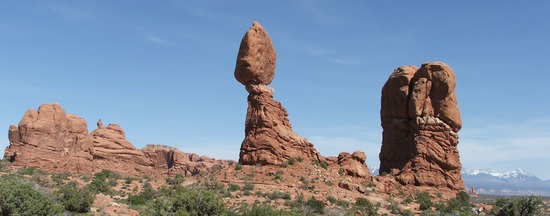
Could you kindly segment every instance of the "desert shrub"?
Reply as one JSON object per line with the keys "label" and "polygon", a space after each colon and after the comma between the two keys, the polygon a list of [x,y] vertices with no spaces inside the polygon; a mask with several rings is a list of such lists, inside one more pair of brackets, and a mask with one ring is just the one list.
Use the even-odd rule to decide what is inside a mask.
{"label": "desert shrub", "polygon": [[281,192],[275,191],[277,192],[270,193],[266,193],[268,199],[272,200],[281,199],[290,200],[291,198],[290,194],[288,193]]}
{"label": "desert shrub", "polygon": [[35,172],[37,169],[33,167],[26,167],[19,169],[17,172],[18,174],[23,175],[27,175],[32,176]]}
{"label": "desert shrub", "polygon": [[234,184],[230,184],[228,188],[228,190],[232,192],[236,191],[241,190],[241,187],[238,185]]}
{"label": "desert shrub", "polygon": [[125,180],[125,184],[130,184],[134,181],[132,180],[137,180],[135,178],[131,177],[127,177],[123,180]]}
{"label": "desert shrub", "polygon": [[90,189],[86,187],[78,190],[76,182],[72,181],[61,187],[56,193],[59,195],[59,200],[62,204],[65,209],[72,212],[77,212],[84,213],[89,211],[90,207],[94,200],[95,194]]}
{"label": "desert shrub", "polygon": [[256,203],[249,208],[245,208],[240,215],[245,216],[291,216],[296,215],[294,216],[299,216],[303,215],[298,212],[290,210],[279,210],[269,205],[265,204],[256,204]]}
{"label": "desert shrub", "polygon": [[62,172],[58,173],[55,173],[51,175],[52,181],[56,183],[57,185],[61,185],[63,182],[64,181],[69,179],[70,174],[66,172]]}
{"label": "desert shrub", "polygon": [[237,163],[235,167],[235,170],[241,170],[242,168],[242,164],[241,163]]}
{"label": "desert shrub", "polygon": [[470,202],[470,197],[465,191],[461,191],[456,194],[455,198],[449,200],[444,203],[439,203],[437,206],[437,210],[438,210],[440,214],[452,214],[467,215],[471,213],[471,209],[475,206]]}
{"label": "desert shrub", "polygon": [[3,159],[5,160],[0,160],[0,171],[4,171],[7,170],[7,169],[10,164],[10,163],[9,159]]}
{"label": "desert shrub", "polygon": [[320,164],[321,167],[325,169],[328,169],[328,163],[325,161],[321,161]]}
{"label": "desert shrub", "polygon": [[354,208],[363,212],[363,214],[371,216],[372,215],[378,215],[379,205],[380,204],[375,204],[371,202],[367,199],[363,197],[357,197],[356,200]]}
{"label": "desert shrub", "polygon": [[94,174],[94,179],[104,179],[102,180],[111,179],[119,179],[121,178],[120,174],[111,170],[103,170],[99,172]]}
{"label": "desert shrub", "polygon": [[110,170],[102,170],[101,172],[95,173],[92,182],[86,186],[86,188],[94,193],[97,193],[112,194],[111,187],[116,186],[117,184],[117,179],[120,179],[120,174]]}
{"label": "desert shrub", "polygon": [[221,199],[217,197],[214,191],[196,188],[189,188],[176,185],[162,191],[162,195],[158,197],[153,201],[147,204],[143,215],[218,215],[223,215],[227,212],[227,208]]}
{"label": "desert shrub", "polygon": [[413,200],[414,199],[410,196],[408,196],[403,200],[403,204],[408,204],[412,202]]}
{"label": "desert shrub", "polygon": [[431,198],[428,192],[420,192],[416,194],[416,200],[419,205],[420,205],[419,208],[421,210],[426,210],[431,208],[433,204],[431,200]]}
{"label": "desert shrub", "polygon": [[168,178],[166,179],[166,183],[169,185],[178,185],[184,182],[185,179],[184,179],[183,175],[179,174],[175,174],[177,175],[173,178]]}
{"label": "desert shrub", "polygon": [[255,185],[249,182],[245,182],[245,184],[243,188],[244,190],[248,190],[249,191],[254,190]]}
{"label": "desert shrub", "polygon": [[289,165],[294,165],[296,161],[296,159],[295,158],[291,158],[287,161]]}
{"label": "desert shrub", "polygon": [[34,189],[30,183],[22,179],[12,176],[4,175],[0,180],[0,215],[56,215],[62,213],[62,207],[51,200],[44,194]]}
{"label": "desert shrub", "polygon": [[284,161],[286,162],[283,162],[281,166],[284,168],[288,167],[289,165],[288,161]]}
{"label": "desert shrub", "polygon": [[325,205],[322,201],[318,200],[316,200],[313,196],[312,198],[308,200],[305,204],[306,207],[313,213],[322,214],[320,215],[324,214],[325,210]]}
{"label": "desert shrub", "polygon": [[497,199],[495,203],[493,211],[495,215],[500,216],[513,216],[542,215],[542,209],[543,201],[541,197],[533,196],[529,196],[527,197],[523,197],[501,198]]}

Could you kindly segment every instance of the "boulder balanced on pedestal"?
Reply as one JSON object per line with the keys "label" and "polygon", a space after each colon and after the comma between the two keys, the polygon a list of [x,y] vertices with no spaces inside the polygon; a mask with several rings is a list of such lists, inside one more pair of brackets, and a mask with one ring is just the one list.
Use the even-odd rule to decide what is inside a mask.
{"label": "boulder balanced on pedestal", "polygon": [[239,158],[239,163],[252,165],[259,164],[264,164],[279,165],[291,158],[302,158],[306,160],[320,160],[320,156],[312,144],[292,131],[292,127],[288,119],[288,113],[280,102],[274,100],[273,96],[274,90],[267,85],[273,80],[275,72],[276,53],[271,40],[263,28],[259,23],[254,22],[253,26],[246,33],[241,42],[234,73],[237,80],[244,85],[249,94],[248,99],[248,107],[245,125],[245,138],[242,143]]}

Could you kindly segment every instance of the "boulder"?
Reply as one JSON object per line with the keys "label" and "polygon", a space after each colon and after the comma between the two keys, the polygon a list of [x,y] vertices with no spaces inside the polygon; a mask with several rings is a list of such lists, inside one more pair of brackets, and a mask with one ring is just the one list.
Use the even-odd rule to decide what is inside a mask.
{"label": "boulder", "polygon": [[371,173],[368,167],[365,163],[366,159],[366,155],[362,152],[360,151],[356,151],[352,154],[350,154],[346,152],[343,152],[338,155],[338,164],[346,173],[347,174],[356,177],[360,177],[368,179],[369,179],[370,182]]}
{"label": "boulder", "polygon": [[274,78],[276,57],[276,53],[270,38],[265,30],[258,22],[254,22],[251,28],[246,33],[242,39],[239,50],[234,75],[237,80],[244,85],[252,84],[259,85],[259,84],[266,85],[270,84]]}

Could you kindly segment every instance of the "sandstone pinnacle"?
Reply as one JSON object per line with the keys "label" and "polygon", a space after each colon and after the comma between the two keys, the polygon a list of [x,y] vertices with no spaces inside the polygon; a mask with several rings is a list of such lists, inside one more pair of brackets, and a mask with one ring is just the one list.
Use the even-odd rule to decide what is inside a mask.
{"label": "sandstone pinnacle", "polygon": [[276,56],[274,48],[269,37],[266,32],[259,23],[254,22],[253,26],[247,31],[241,42],[235,70],[235,77],[240,83],[244,85],[249,94],[248,99],[248,106],[245,124],[245,138],[241,145],[239,163],[251,165],[264,164],[279,165],[291,158],[301,158],[311,160],[320,160],[320,156],[312,144],[292,131],[292,127],[288,118],[288,114],[286,110],[280,102],[274,100],[273,96],[274,90],[268,85],[274,78]]}
{"label": "sandstone pinnacle", "polygon": [[423,63],[420,68],[413,66],[403,66],[396,69],[389,78],[383,87],[381,101],[381,116],[383,131],[383,139],[380,155],[380,174],[385,173],[395,177],[398,182],[404,185],[428,186],[458,190],[462,190],[464,186],[460,171],[462,167],[457,147],[458,143],[458,137],[457,132],[461,129],[462,124],[455,91],[456,85],[454,72],[447,64],[440,62]]}

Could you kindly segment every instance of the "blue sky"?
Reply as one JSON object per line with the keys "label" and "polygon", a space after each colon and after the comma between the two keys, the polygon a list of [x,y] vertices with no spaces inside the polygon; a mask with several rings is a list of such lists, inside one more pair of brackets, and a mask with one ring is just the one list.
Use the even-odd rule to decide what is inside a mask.
{"label": "blue sky", "polygon": [[271,85],[275,90],[275,98],[286,107],[295,131],[312,142],[324,156],[335,155],[343,151],[363,150],[367,155],[368,166],[377,166],[382,132],[379,115],[381,88],[393,70],[402,65],[418,65],[430,61],[443,61],[450,65],[456,72],[458,100],[463,119],[463,129],[459,132],[461,160],[465,168],[513,169],[521,167],[544,179],[550,179],[550,102],[549,73],[546,66],[550,58],[550,1],[386,1],[379,3],[368,1],[282,1],[0,1],[0,97],[4,103],[0,110],[0,127],[6,131],[0,134],[0,149],[8,145],[7,133],[9,125],[17,124],[27,109],[36,109],[41,103],[59,103],[69,112],[86,118],[91,131],[100,117],[104,123],[118,123],[126,130],[127,138],[137,147],[153,144],[163,144],[177,147],[183,151],[236,160],[244,133],[247,91],[232,77],[241,38],[254,21],[260,21],[273,41],[278,56],[275,79]]}

